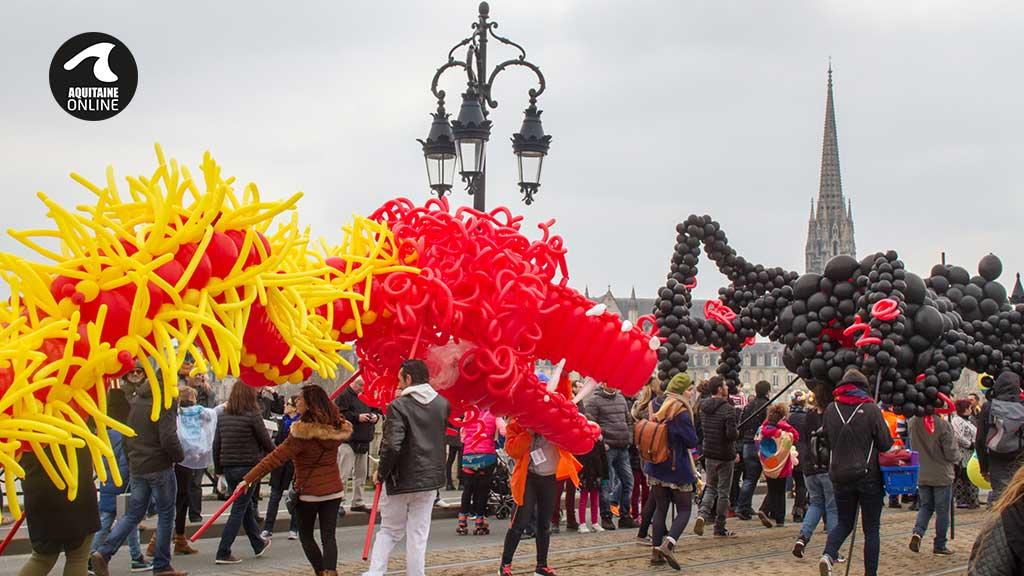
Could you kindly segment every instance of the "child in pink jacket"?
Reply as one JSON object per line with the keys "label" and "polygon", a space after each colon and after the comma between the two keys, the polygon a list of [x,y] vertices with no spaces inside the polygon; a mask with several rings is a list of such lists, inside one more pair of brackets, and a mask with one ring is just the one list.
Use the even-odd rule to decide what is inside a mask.
{"label": "child in pink jacket", "polygon": [[489,534],[489,526],[486,520],[488,503],[493,473],[497,462],[496,447],[496,435],[498,427],[498,419],[486,409],[476,415],[468,413],[460,432],[464,448],[462,461],[463,487],[460,513],[458,519],[457,533],[461,535],[468,534],[468,520],[471,516],[475,522],[474,534],[478,535]]}

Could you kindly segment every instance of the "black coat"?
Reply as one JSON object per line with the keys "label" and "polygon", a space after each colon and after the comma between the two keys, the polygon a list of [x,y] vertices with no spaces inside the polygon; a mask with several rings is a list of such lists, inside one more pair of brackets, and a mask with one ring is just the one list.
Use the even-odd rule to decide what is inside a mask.
{"label": "black coat", "polygon": [[152,393],[148,382],[144,382],[132,400],[127,424],[136,431],[135,437],[125,437],[126,454],[129,461],[129,466],[131,474],[144,474],[166,470],[184,459],[184,453],[177,434],[177,402],[173,401],[170,409],[161,411],[157,422],[152,422],[150,418],[153,402]]}
{"label": "black coat", "polygon": [[347,442],[352,446],[354,452],[361,454],[368,452],[369,445],[373,441],[375,422],[359,422],[359,416],[363,414],[379,414],[378,410],[370,407],[362,401],[354,391],[349,387],[336,397],[335,402],[341,414],[353,427],[353,433]]}
{"label": "black coat", "polygon": [[251,467],[260,462],[264,454],[271,453],[275,449],[260,413],[256,412],[245,414],[230,414],[225,411],[218,416],[217,427],[213,444],[213,456],[216,473],[222,473],[225,467]]}
{"label": "black coat", "polygon": [[383,430],[378,471],[379,478],[386,484],[387,493],[391,495],[440,489],[446,482],[445,428],[450,411],[449,402],[439,394],[426,404],[421,403],[413,394],[396,397],[389,407]]}
{"label": "black coat", "polygon": [[100,524],[96,489],[93,478],[93,467],[89,450],[84,447],[76,451],[78,463],[78,490],[76,500],[69,502],[66,492],[56,488],[33,452],[25,452],[20,462],[25,470],[26,476],[22,484],[25,496],[25,511],[29,536],[34,550],[41,553],[50,554],[61,551],[67,546],[73,546],[99,530]]}
{"label": "black coat", "polygon": [[[758,395],[749,403],[744,407],[740,421],[746,421],[746,423],[740,431],[740,435],[742,442],[753,442],[757,431],[765,419],[766,415],[764,407],[769,403],[770,397]],[[756,413],[755,417],[750,416]]]}
{"label": "black coat", "polygon": [[724,461],[732,461],[737,453],[735,443],[739,436],[736,418],[736,412],[729,399],[713,396],[701,401],[700,408],[700,419],[703,436],[703,447],[702,452],[704,457]]}
{"label": "black coat", "polygon": [[[987,446],[991,424],[991,402],[986,402],[982,407],[979,414],[975,444],[981,471],[987,474],[991,460],[996,460],[1003,463],[1016,461],[1024,455],[1024,450],[1014,453],[999,453],[990,451]],[[1003,372],[996,380],[992,387],[991,399],[1012,402],[1021,402],[1020,396],[1021,390],[1020,378],[1012,372]]]}
{"label": "black coat", "polygon": [[812,453],[811,444],[811,439],[814,432],[822,427],[823,421],[821,413],[816,409],[813,408],[803,414],[798,423],[790,422],[797,430],[799,434],[799,438],[797,443],[798,455],[801,470],[807,476],[828,472],[827,467],[821,467],[817,466]]}
{"label": "black coat", "polygon": [[594,442],[594,447],[586,454],[578,458],[582,468],[579,474],[582,487],[587,488],[599,488],[601,481],[609,476],[607,455],[602,441]]}
{"label": "black coat", "polygon": [[[834,402],[827,407],[823,418],[825,431],[831,451],[830,461],[833,467],[838,463],[864,462],[868,471],[867,479],[881,483],[881,473],[878,460],[878,454],[889,450],[893,443],[889,429],[878,405],[872,402],[856,405],[848,405]],[[853,441],[840,441],[840,435],[844,425],[843,418],[849,420],[847,438]],[[832,479],[835,486],[839,484],[833,475]],[[858,411],[857,415],[851,417],[854,411]]]}

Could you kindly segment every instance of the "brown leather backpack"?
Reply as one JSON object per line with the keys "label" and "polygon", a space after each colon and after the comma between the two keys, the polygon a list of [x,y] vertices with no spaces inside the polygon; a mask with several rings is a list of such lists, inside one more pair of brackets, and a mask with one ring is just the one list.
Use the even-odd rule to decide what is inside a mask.
{"label": "brown leather backpack", "polygon": [[659,464],[668,460],[671,454],[671,450],[669,444],[668,423],[664,422],[659,423],[655,420],[652,407],[653,401],[648,407],[648,418],[637,421],[634,425],[634,443],[642,459],[653,464]]}

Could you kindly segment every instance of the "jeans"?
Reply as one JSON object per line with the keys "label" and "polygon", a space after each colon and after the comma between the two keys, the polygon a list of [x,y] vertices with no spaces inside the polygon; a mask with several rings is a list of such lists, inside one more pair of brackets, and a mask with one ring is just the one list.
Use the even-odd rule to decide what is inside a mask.
{"label": "jeans", "polygon": [[787,494],[786,487],[788,478],[766,478],[767,488],[767,492],[764,509],[768,517],[775,521],[778,526],[784,525],[786,517],[786,502]]}
{"label": "jeans", "polygon": [[[90,538],[86,536],[79,542],[68,543],[64,544],[65,565],[63,571],[63,576],[79,576],[87,573],[87,567],[90,551]],[[46,554],[33,551],[30,557],[18,572],[18,576],[47,576],[59,559],[60,553]]]}
{"label": "jeans", "polygon": [[738,500],[735,509],[736,513],[741,516],[753,516],[752,502],[757,483],[761,474],[762,469],[755,443],[744,441],[742,448],[743,458],[744,477]]}
{"label": "jeans", "polygon": [[607,450],[609,477],[607,485],[609,491],[605,496],[609,504],[619,504],[619,518],[630,518],[630,501],[633,485],[633,478],[628,447],[620,448],[612,448]]}
{"label": "jeans", "polygon": [[805,481],[809,502],[800,531],[800,536],[805,543],[809,543],[820,521],[824,516],[826,528],[829,533],[834,530],[838,522],[838,512],[832,483],[827,472],[805,476]]}
{"label": "jeans", "polygon": [[861,513],[862,528],[864,535],[864,547],[863,551],[865,576],[877,576],[880,548],[880,521],[884,500],[884,493],[879,479],[869,477],[851,486],[835,486],[835,496],[837,508],[838,522],[834,530],[830,530],[824,553],[834,561],[838,558],[839,548],[853,530],[854,520],[859,509]]}
{"label": "jeans", "polygon": [[502,555],[502,565],[511,564],[523,533],[531,523],[531,517],[535,517],[536,563],[538,567],[547,566],[548,552],[550,541],[550,518],[555,504],[557,484],[555,476],[540,476],[532,473],[528,473],[525,489],[523,506],[515,511],[511,527],[506,534]]}
{"label": "jeans", "polygon": [[948,531],[950,519],[951,486],[931,486],[919,485],[919,508],[916,519],[914,533],[923,536],[926,532],[929,523],[934,513],[936,517],[936,533],[933,546],[933,550],[941,550],[946,548]]}
{"label": "jeans", "polygon": [[716,533],[723,533],[726,528],[726,520],[729,507],[729,493],[732,480],[733,462],[718,460],[705,456],[706,486],[702,497],[699,515],[706,520],[711,518],[713,508],[715,513],[715,521],[714,525]]}
{"label": "jeans", "polygon": [[[94,552],[98,550],[103,543],[107,540],[111,529],[116,519],[116,512],[100,512],[100,530],[94,535],[91,546],[90,552]],[[131,557],[134,560],[142,557],[142,552],[140,546],[138,529],[128,533],[127,541]]]}
{"label": "jeans", "polygon": [[108,561],[133,533],[138,538],[138,525],[146,515],[151,500],[155,499],[158,517],[157,523],[155,553],[153,559],[153,572],[157,573],[171,570],[171,562],[170,543],[175,511],[175,502],[177,489],[174,468],[170,467],[162,471],[142,474],[138,473],[132,474],[130,478],[130,495],[125,515],[117,521],[106,540],[97,551]]}
{"label": "jeans", "polygon": [[[300,542],[307,559],[316,573],[319,574],[325,570],[337,570],[337,546],[335,534],[338,517],[338,511],[341,505],[341,498],[319,502],[306,502],[299,500],[296,505],[299,519],[299,530]],[[323,548],[319,547],[314,538],[314,526],[319,518],[320,537]]]}
{"label": "jeans", "polygon": [[[657,504],[653,518],[653,525],[652,544],[656,547],[661,545],[666,536],[675,544],[683,533],[691,515],[692,505],[692,493],[673,489],[663,485],[656,485],[652,487],[653,498]],[[666,518],[672,504],[675,505],[676,515],[673,519],[670,527],[666,527]]]}
{"label": "jeans", "polygon": [[[259,486],[254,486],[250,489],[245,491],[232,505],[229,518],[224,526],[217,552],[216,559],[225,559],[231,556],[231,548],[240,529],[244,530],[255,553],[260,553],[267,544],[260,537],[260,529],[251,503],[254,492]],[[236,487],[252,467],[248,466],[230,466],[224,468],[224,476],[228,486],[228,493],[233,494]]]}

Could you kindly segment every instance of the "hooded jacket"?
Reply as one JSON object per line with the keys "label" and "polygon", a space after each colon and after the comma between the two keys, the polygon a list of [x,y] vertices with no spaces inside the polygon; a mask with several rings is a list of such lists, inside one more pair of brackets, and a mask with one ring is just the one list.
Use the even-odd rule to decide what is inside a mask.
{"label": "hooded jacket", "polygon": [[138,387],[136,394],[132,400],[127,423],[137,434],[124,440],[131,474],[145,474],[167,470],[184,459],[184,453],[177,434],[177,400],[172,401],[170,409],[161,411],[158,420],[153,423],[150,418],[153,404],[152,392],[148,382],[144,381]]}
{"label": "hooded jacket", "polygon": [[716,396],[712,396],[703,400],[700,405],[700,421],[703,434],[703,455],[708,458],[723,461],[731,461],[735,458],[736,452],[735,442],[739,437],[736,418],[736,412],[729,399]]}
{"label": "hooded jacket", "polygon": [[[648,462],[644,463],[644,473],[656,480],[682,487],[694,483],[696,476],[692,464],[690,450],[697,447],[697,433],[689,410],[684,408],[668,421],[668,442],[670,450],[669,458],[664,462],[656,464]],[[656,414],[665,402],[665,398],[657,398],[653,405]]]}
{"label": "hooded jacket", "polygon": [[325,496],[345,491],[337,463],[338,446],[352,435],[352,425],[343,419],[340,428],[313,422],[304,422],[300,420],[291,424],[287,438],[247,473],[244,478],[248,484],[253,484],[266,474],[290,461],[294,464],[294,486],[297,493],[301,496]]}
{"label": "hooded jacket", "polygon": [[911,445],[919,456],[919,469],[918,484],[925,486],[951,486],[954,479],[954,465],[960,461],[960,454],[956,442],[952,426],[945,418],[933,416],[934,429],[932,433],[927,430],[924,417],[915,417],[910,419],[908,425],[910,433]]}
{"label": "hooded jacket", "polygon": [[450,413],[450,406],[447,400],[441,396],[427,383],[406,387],[396,399],[389,405],[381,442],[378,476],[385,483],[388,495],[437,490],[446,483],[445,466],[445,430]]}
{"label": "hooded jacket", "polygon": [[633,421],[627,401],[620,391],[601,386],[585,401],[585,410],[588,417],[600,426],[605,443],[612,448],[625,448],[630,445],[633,433],[632,428]]}
{"label": "hooded jacket", "polygon": [[[992,452],[988,449],[987,444],[991,427],[991,402],[986,402],[982,407],[979,415],[975,445],[981,470],[984,475],[988,473],[990,461],[995,460],[1005,463],[1015,461],[1024,455],[1024,450],[1013,453],[1000,453]],[[991,399],[1012,402],[1021,402],[1021,390],[1020,377],[1012,372],[1003,372],[998,377],[993,385]]]}

